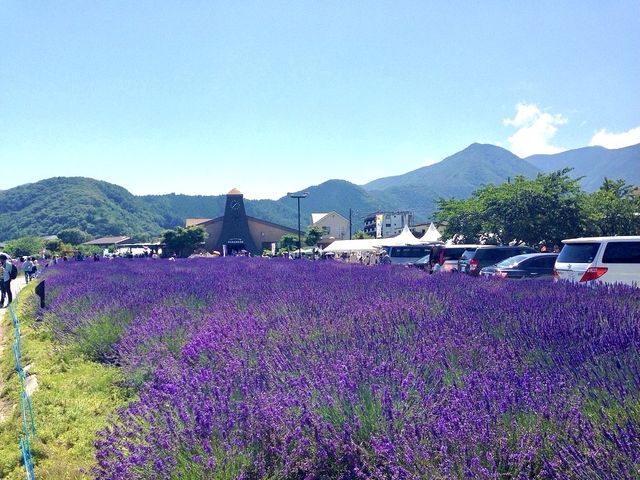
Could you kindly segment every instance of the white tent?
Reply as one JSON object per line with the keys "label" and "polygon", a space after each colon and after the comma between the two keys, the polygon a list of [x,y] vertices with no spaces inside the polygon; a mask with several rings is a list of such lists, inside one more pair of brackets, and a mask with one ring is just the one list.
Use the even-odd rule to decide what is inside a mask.
{"label": "white tent", "polygon": [[418,239],[412,234],[407,225],[406,224],[401,233],[397,236],[383,239],[380,239],[381,245],[388,246],[392,246],[415,245],[421,243],[419,239]]}
{"label": "white tent", "polygon": [[442,236],[432,222],[427,230],[424,235],[420,238],[420,242],[424,243],[429,242],[434,242],[439,240]]}
{"label": "white tent", "polygon": [[349,252],[359,252],[368,251],[372,252],[377,250],[380,248],[382,239],[358,239],[354,240],[337,240],[332,243],[323,250],[324,253],[332,252],[336,253]]}

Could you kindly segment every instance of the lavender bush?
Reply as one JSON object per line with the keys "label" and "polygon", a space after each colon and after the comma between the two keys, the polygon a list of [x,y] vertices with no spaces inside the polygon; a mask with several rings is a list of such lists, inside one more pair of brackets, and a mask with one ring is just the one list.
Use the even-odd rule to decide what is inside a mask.
{"label": "lavender bush", "polygon": [[97,360],[115,363],[125,370],[139,398],[114,416],[109,428],[98,433],[96,479],[242,479],[593,478],[638,478],[640,474],[640,290],[626,287],[591,288],[542,282],[501,282],[450,274],[429,276],[410,269],[311,262],[235,258],[170,262],[148,260],[68,264],[50,273],[47,282],[55,297],[44,319],[58,335]]}

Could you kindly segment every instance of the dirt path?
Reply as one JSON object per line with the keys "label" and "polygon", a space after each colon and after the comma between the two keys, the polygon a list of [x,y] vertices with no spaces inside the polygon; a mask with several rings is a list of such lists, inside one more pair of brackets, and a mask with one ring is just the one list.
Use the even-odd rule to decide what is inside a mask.
{"label": "dirt path", "polygon": [[[0,310],[0,359],[2,358],[5,348],[9,348],[9,339],[12,326],[9,312],[5,307]],[[13,295],[13,303],[15,304],[18,294],[25,285],[25,280],[21,273],[20,271],[17,278],[11,282],[11,286]],[[0,396],[0,423],[2,422],[10,415],[12,407],[10,400]],[[0,376],[0,392],[2,392],[4,388],[4,383],[5,379]]]}

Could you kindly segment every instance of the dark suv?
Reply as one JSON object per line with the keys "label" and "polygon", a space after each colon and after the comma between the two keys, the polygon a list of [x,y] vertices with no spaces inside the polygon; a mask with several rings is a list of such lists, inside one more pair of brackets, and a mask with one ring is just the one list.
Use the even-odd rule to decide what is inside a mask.
{"label": "dark suv", "polygon": [[460,259],[458,263],[458,268],[459,272],[467,273],[473,276],[479,276],[481,268],[494,265],[501,261],[513,256],[529,253],[535,253],[534,249],[530,247],[520,246],[500,246],[485,245],[478,247],[474,252],[465,252]]}

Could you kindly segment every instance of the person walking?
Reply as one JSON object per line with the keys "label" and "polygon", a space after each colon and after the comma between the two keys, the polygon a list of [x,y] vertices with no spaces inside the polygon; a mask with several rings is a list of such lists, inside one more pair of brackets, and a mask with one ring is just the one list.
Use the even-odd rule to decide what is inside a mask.
{"label": "person walking", "polygon": [[22,265],[22,269],[24,273],[25,278],[25,282],[28,284],[31,278],[31,271],[33,267],[34,263],[33,265],[32,257],[27,257],[23,264]]}
{"label": "person walking", "polygon": [[17,272],[16,268],[9,260],[6,255],[2,254],[0,257],[0,265],[1,263],[3,268],[2,283],[2,292],[0,300],[0,308],[4,308],[4,304],[5,296],[8,298],[7,305],[11,304],[12,300],[11,284],[11,280],[16,277]]}

